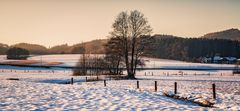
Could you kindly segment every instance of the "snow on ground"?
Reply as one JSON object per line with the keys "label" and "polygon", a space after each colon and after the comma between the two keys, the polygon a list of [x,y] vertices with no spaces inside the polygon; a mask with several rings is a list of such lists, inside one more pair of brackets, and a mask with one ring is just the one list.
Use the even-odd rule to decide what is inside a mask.
{"label": "snow on ground", "polygon": [[[152,58],[143,58],[146,62],[146,66],[143,67],[148,68],[183,68],[192,69],[196,68],[201,69],[234,69],[235,67],[235,65],[223,64],[212,64],[194,63],[187,62],[181,61],[171,60]],[[64,64],[60,64],[56,66],[75,66],[79,59],[81,55],[82,54],[60,54],[58,55],[45,55],[33,56],[27,59],[29,60],[33,60],[47,62],[61,62]],[[5,55],[1,55],[0,57],[0,61],[3,62],[10,61],[14,61],[12,60],[6,60],[6,56]],[[100,57],[104,55],[100,54],[92,54],[88,56],[96,56]],[[34,65],[38,65],[40,64],[36,64]]]}
{"label": "snow on ground", "polygon": [[10,92],[4,94],[0,96],[5,98],[1,99],[0,108],[3,110],[64,110],[90,110],[94,111],[99,110],[105,111],[106,110],[127,110],[125,111],[132,110],[162,110],[166,109],[171,110],[183,110],[199,108],[200,109],[207,109],[194,105],[185,105],[186,103],[169,99],[165,97],[159,96],[159,95],[146,92],[140,92],[135,90],[127,89],[105,88],[97,86],[91,83],[79,85],[66,85],[50,84],[52,85],[47,84],[43,84],[33,83],[29,84],[26,82],[17,82],[7,81],[2,84],[1,92]]}
{"label": "snow on ground", "polygon": [[[203,70],[199,71],[193,70],[146,70],[137,72],[137,77],[140,82],[140,89],[136,89],[136,80],[112,80],[107,81],[107,87],[103,87],[103,81],[91,82],[85,82],[85,77],[75,77],[71,76],[72,72],[73,71],[60,68],[41,68],[9,66],[0,65],[0,110],[78,110],[127,110],[195,110],[234,110],[232,111],[240,110],[240,75],[232,75],[232,71],[228,70]],[[150,62],[146,62],[146,67],[153,68],[160,67],[164,68],[169,67],[174,68],[178,67],[203,68],[234,68],[234,65],[209,64],[191,63],[179,61],[158,59],[148,58],[144,58]],[[173,92],[174,81],[178,83],[178,95],[185,97],[201,97],[215,103],[215,108],[207,108],[199,106],[190,102],[176,100],[163,96],[163,92]],[[53,55],[35,56],[28,59],[33,60],[41,60],[51,62],[64,62],[64,65],[71,66],[75,65],[80,56],[81,55]],[[216,84],[217,96],[216,100],[212,100],[212,91],[211,87],[214,82]],[[158,85],[158,91],[154,93],[154,81],[157,81]],[[69,81],[73,77],[75,82],[74,85],[64,84]],[[19,78],[19,81],[7,80],[9,78]],[[0,61],[7,61],[4,56],[0,56]]]}
{"label": "snow on ground", "polygon": [[[153,110],[240,110],[240,76],[198,75],[197,76],[191,75],[186,75],[182,76],[176,75],[167,76],[161,75],[156,75],[152,76],[150,75],[145,76],[143,72],[138,72],[138,76],[140,83],[140,89],[136,89],[136,80],[112,80],[107,81],[107,87],[103,87],[103,81],[93,82],[85,82],[85,77],[76,77],[70,76],[72,71],[56,70],[54,73],[47,70],[32,70],[29,72],[24,72],[23,70],[19,70],[8,72],[11,70],[4,70],[4,72],[0,72],[0,109],[3,110],[93,110],[91,111],[100,110]],[[216,108],[208,108],[199,106],[190,102],[176,100],[163,96],[162,93],[166,91],[173,91],[174,82],[178,82],[178,95],[185,96],[202,97],[215,103]],[[217,100],[213,100],[212,97],[211,87],[212,83],[216,83],[217,95]],[[154,93],[154,83],[155,79],[158,83],[158,91]],[[61,84],[70,81],[71,77],[73,77],[75,82],[73,85],[67,84]],[[7,80],[7,78],[20,78],[20,81]]]}
{"label": "snow on ground", "polygon": [[[226,68],[232,68],[236,67],[234,65],[224,64],[211,64],[193,63],[185,62],[181,61],[171,60],[162,59],[150,58],[143,58],[146,62],[146,66],[143,67],[150,68],[200,68],[204,69],[219,68],[223,69]],[[62,66],[75,66],[79,59],[81,55],[82,54],[65,54],[63,55],[52,55],[34,56],[27,59],[32,60],[41,60],[51,62],[62,62],[65,63],[60,65]],[[101,54],[93,54],[89,56],[104,56]]]}

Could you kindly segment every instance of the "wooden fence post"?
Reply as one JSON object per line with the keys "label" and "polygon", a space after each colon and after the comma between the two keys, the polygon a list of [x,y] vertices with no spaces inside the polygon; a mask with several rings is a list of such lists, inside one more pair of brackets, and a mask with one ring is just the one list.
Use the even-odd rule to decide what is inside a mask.
{"label": "wooden fence post", "polygon": [[174,94],[177,94],[177,82],[174,82]]}
{"label": "wooden fence post", "polygon": [[212,84],[213,96],[214,99],[216,99],[216,95],[215,84]]}
{"label": "wooden fence post", "polygon": [[139,81],[137,81],[137,89],[139,89]]}
{"label": "wooden fence post", "polygon": [[104,80],[104,87],[106,87],[106,80]]}
{"label": "wooden fence post", "polygon": [[157,81],[155,81],[155,92],[157,92]]}
{"label": "wooden fence post", "polygon": [[71,78],[71,83],[73,86],[73,78]]}

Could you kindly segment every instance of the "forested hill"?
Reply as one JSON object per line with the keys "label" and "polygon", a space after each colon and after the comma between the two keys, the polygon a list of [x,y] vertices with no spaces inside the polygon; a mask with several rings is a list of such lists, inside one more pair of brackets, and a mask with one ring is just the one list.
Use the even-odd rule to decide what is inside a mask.
{"label": "forested hill", "polygon": [[240,41],[240,30],[232,28],[233,29],[230,29],[222,31],[211,33],[206,34],[203,36],[202,37],[202,38],[215,39],[225,39],[232,40],[236,40]]}
{"label": "forested hill", "polygon": [[19,44],[16,44],[9,47],[16,47],[26,49],[31,53],[29,54],[44,54],[48,53],[48,49],[44,46],[36,44],[21,43],[17,43]]}
{"label": "forested hill", "polygon": [[53,54],[78,54],[83,53],[83,46],[85,47],[86,53],[97,54],[101,54],[105,53],[104,49],[104,45],[107,43],[107,39],[99,39],[97,40],[90,41],[88,42],[80,43],[70,46],[66,44],[65,44],[54,46],[48,49],[48,53]]}
{"label": "forested hill", "polygon": [[[198,38],[191,38],[179,37],[171,35],[166,35],[156,34],[152,36],[154,39],[151,44],[147,45],[151,48],[145,51],[145,56],[152,57],[180,60],[189,61],[199,61],[203,57],[212,57],[216,55],[223,56],[231,56],[240,58],[240,52],[239,29],[230,29],[223,31],[214,33],[210,33]],[[23,48],[29,50],[30,54],[78,54],[82,53],[83,49],[82,47],[85,46],[86,50],[86,53],[97,54],[104,54],[104,46],[108,40],[106,39],[99,39],[92,41],[81,43],[70,46],[66,44],[59,45],[48,48],[44,46],[35,44],[21,43],[10,46],[4,44],[0,44],[0,54],[5,54],[9,47],[18,47]]]}
{"label": "forested hill", "polygon": [[190,38],[170,37],[172,36],[166,37],[154,36],[154,40],[150,46],[151,48],[145,52],[146,56],[159,58],[170,59],[179,60],[190,61],[199,62],[202,57],[212,57],[216,55],[221,56],[225,56],[240,57],[240,42],[238,41],[227,40],[221,39],[216,39],[196,38]]}
{"label": "forested hill", "polygon": [[31,53],[29,54],[78,54],[82,53],[82,50],[83,44],[86,49],[86,53],[99,54],[103,54],[104,52],[104,46],[107,42],[107,39],[97,39],[99,40],[95,40],[86,42],[73,45],[64,44],[55,46],[48,48],[42,45],[34,44],[24,43],[20,43],[9,46],[5,44],[1,44],[0,42],[0,55],[2,55],[6,54],[6,51],[11,47],[17,47],[21,48],[26,49]]}
{"label": "forested hill", "polygon": [[99,40],[95,40],[87,42],[76,44],[71,47],[72,48],[71,50],[72,52],[70,53],[81,53],[81,51],[77,51],[83,46],[83,44],[86,49],[86,53],[97,54],[101,54],[105,53],[104,47],[108,40],[109,39],[97,39]]}
{"label": "forested hill", "polygon": [[212,33],[205,34],[204,36],[196,38],[188,38],[180,37],[169,35],[154,35],[153,37],[155,38],[152,44],[150,44],[150,49],[145,52],[146,56],[153,57],[169,59],[181,60],[188,61],[196,61],[196,62],[200,61],[202,57],[212,57],[217,55],[220,56],[236,57],[240,58],[240,31],[237,29],[232,29],[234,28],[226,30]]}

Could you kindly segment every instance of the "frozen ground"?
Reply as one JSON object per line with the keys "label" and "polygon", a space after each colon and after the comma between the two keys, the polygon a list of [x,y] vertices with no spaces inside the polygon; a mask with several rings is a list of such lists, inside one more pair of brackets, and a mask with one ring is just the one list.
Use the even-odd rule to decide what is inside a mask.
{"label": "frozen ground", "polygon": [[[137,77],[140,82],[140,89],[136,89],[136,80],[123,80],[119,81],[115,80],[107,81],[107,87],[103,87],[103,81],[93,82],[85,82],[85,77],[74,77],[75,83],[72,85],[64,83],[70,82],[72,71],[59,68],[37,68],[8,66],[0,66],[0,110],[55,110],[90,110],[94,111],[99,110],[105,111],[106,110],[127,110],[125,111],[134,110],[203,110],[231,110],[235,111],[240,110],[240,76],[232,74],[232,71],[228,70],[207,70],[203,71],[187,70],[146,70],[137,72]],[[234,65],[206,64],[194,63],[190,63],[179,61],[145,58],[148,61],[145,67],[170,67],[211,68],[234,68]],[[173,92],[174,81],[178,83],[178,95],[195,99],[199,97],[203,98],[215,103],[215,108],[208,108],[199,106],[190,102],[176,100],[163,96],[163,92]],[[36,56],[28,59],[35,60],[41,60],[51,62],[62,62],[66,65],[70,66],[75,64],[80,55],[46,55],[44,56]],[[211,86],[214,82],[216,84],[217,96],[216,100],[212,100],[212,91]],[[158,91],[154,93],[154,81],[158,81]],[[7,80],[9,78],[19,78],[19,81]],[[0,61],[7,61],[4,56],[0,56]]]}
{"label": "frozen ground", "polygon": [[[176,75],[167,76],[154,74],[154,76],[150,75],[144,76],[145,72],[138,72],[138,76],[140,83],[140,89],[136,89],[136,80],[115,80],[107,81],[107,87],[104,87],[102,81],[94,82],[84,82],[86,77],[74,77],[75,82],[73,85],[67,84],[61,84],[70,81],[71,75],[70,77],[71,71],[57,70],[53,72],[48,70],[30,70],[30,72],[25,72],[22,70],[11,70],[4,70],[0,74],[0,109],[3,110],[56,110],[90,110],[94,111],[99,110],[105,111],[106,110],[149,110],[231,110],[235,111],[240,110],[240,76],[226,76],[210,75],[212,76],[204,75],[186,75],[182,76]],[[182,96],[202,97],[215,103],[215,108],[208,108],[199,106],[189,102],[171,99],[162,95],[163,92],[169,92],[173,91],[173,83],[178,82],[178,94]],[[216,83],[217,95],[217,100],[212,100],[211,84]],[[155,79],[158,83],[158,91],[154,93],[154,83]],[[20,81],[7,80],[7,78],[20,78]]]}

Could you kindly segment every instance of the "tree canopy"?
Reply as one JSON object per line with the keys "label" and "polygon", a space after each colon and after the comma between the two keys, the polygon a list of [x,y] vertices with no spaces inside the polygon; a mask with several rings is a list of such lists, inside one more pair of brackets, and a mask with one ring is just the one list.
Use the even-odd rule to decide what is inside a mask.
{"label": "tree canopy", "polygon": [[25,49],[21,48],[14,47],[7,50],[7,59],[26,59],[29,55],[29,51]]}
{"label": "tree canopy", "polygon": [[111,38],[115,38],[115,42],[117,40],[116,44],[114,45],[118,45],[117,49],[112,48],[112,50],[121,50],[122,54],[121,54],[124,59],[125,64],[128,76],[130,79],[134,79],[135,77],[135,75],[136,67],[141,64],[141,57],[143,50],[144,52],[144,47],[143,43],[147,41],[148,38],[145,37],[151,37],[149,36],[145,36],[144,38],[146,39],[140,38],[142,37],[145,35],[150,35],[150,34],[152,31],[152,29],[148,23],[147,18],[144,17],[144,14],[136,10],[135,10],[128,13],[127,11],[119,13],[112,26],[113,30],[111,33]]}

